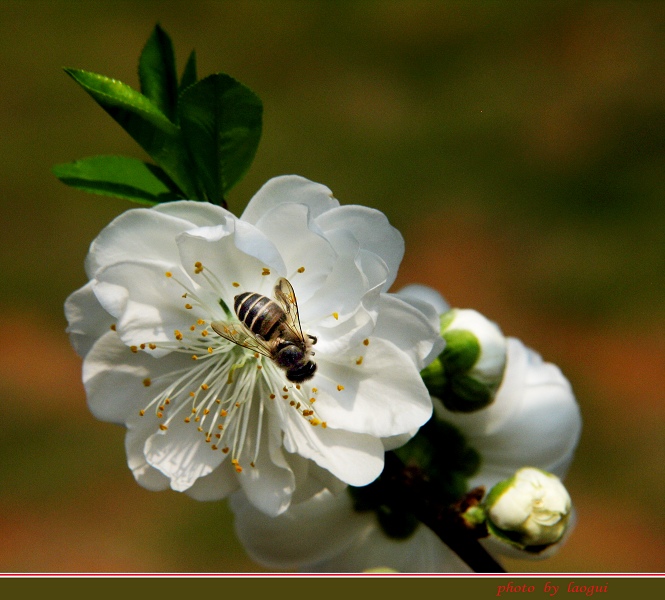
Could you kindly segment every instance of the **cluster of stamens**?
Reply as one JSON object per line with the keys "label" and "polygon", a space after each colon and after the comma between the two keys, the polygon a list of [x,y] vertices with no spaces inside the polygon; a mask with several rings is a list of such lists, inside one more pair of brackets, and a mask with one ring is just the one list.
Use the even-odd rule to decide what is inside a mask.
{"label": "cluster of stamens", "polygon": [[[209,325],[223,310],[225,319],[231,317],[225,305],[210,306],[193,290],[168,271],[166,276],[185,290],[182,296],[186,310],[213,316],[211,320],[199,318],[187,327],[173,331],[173,342],[151,342],[131,347],[132,352],[149,351],[161,348],[176,352],[188,353],[197,364],[157,377],[143,379],[144,386],[162,388],[140,412],[141,417],[151,410],[160,421],[159,429],[165,433],[176,418],[182,418],[185,423],[195,425],[213,450],[230,453],[235,470],[240,473],[243,469],[240,463],[249,435],[253,437],[250,466],[255,466],[259,454],[263,416],[267,403],[274,403],[278,397],[285,402],[274,405],[295,410],[313,426],[327,427],[313,407],[319,389],[290,383],[274,390],[275,382],[284,382],[284,374],[270,359],[241,347],[216,334]],[[225,289],[219,279],[199,262],[194,264],[194,274],[203,276],[213,289]],[[258,422],[249,419],[252,411],[258,412]],[[191,381],[201,382],[194,389]]]}

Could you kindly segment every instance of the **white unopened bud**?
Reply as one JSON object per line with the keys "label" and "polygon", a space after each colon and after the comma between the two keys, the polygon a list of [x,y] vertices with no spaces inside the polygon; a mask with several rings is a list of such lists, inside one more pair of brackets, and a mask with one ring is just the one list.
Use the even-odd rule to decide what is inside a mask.
{"label": "white unopened bud", "polygon": [[513,477],[497,484],[490,490],[485,501],[488,528],[490,532],[503,541],[528,551],[539,552],[548,546],[560,541],[567,528],[572,506],[570,496],[558,477],[536,468],[526,467],[517,471]]}
{"label": "white unopened bud", "polygon": [[459,412],[472,412],[483,408],[491,404],[502,381],[506,365],[507,353],[507,341],[498,326],[473,309],[453,309],[441,315],[441,333],[446,342],[445,350],[421,374],[431,394],[441,399],[445,407],[449,410]]}

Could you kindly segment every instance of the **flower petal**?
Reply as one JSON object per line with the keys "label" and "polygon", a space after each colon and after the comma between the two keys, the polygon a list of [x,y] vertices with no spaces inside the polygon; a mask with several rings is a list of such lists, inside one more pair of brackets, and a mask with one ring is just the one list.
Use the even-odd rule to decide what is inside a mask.
{"label": "flower petal", "polygon": [[324,212],[339,206],[339,202],[334,198],[330,189],[323,185],[295,175],[274,177],[265,183],[249,202],[241,217],[243,221],[254,224],[266,213],[276,206],[288,203],[304,204],[310,208],[312,218],[315,218]]}
{"label": "flower petal", "polygon": [[[183,290],[173,278],[165,275],[169,268],[162,263],[152,263],[144,261],[116,263],[98,271],[93,287],[96,296],[103,307],[117,319],[116,327],[121,339],[128,345],[138,345],[153,342],[165,342],[174,340],[174,330],[187,327],[198,318],[205,318],[209,316],[196,305],[191,311],[185,308],[187,301],[182,298]],[[155,356],[166,353],[158,349],[154,352]],[[184,278],[184,274],[178,273]]]}
{"label": "flower petal", "polygon": [[305,303],[311,294],[322,286],[334,265],[337,255],[330,243],[315,224],[310,215],[310,208],[303,204],[286,203],[278,205],[262,216],[256,223],[256,227],[274,243],[286,266],[286,277],[292,282],[300,303]]}
{"label": "flower petal", "polygon": [[[377,568],[388,568],[401,573],[469,573],[474,572],[428,528],[420,523],[411,536],[402,540],[390,538],[381,530],[378,524],[373,524],[362,536],[358,536],[357,543],[350,545],[342,552],[328,560],[319,562],[315,567],[316,572],[360,572]],[[367,517],[376,520],[373,512]]]}
{"label": "flower petal", "polygon": [[225,460],[208,475],[198,478],[191,487],[186,490],[187,495],[198,501],[211,501],[222,500],[234,492],[239,488],[239,482],[234,468],[230,460]]}
{"label": "flower petal", "polygon": [[321,467],[329,471],[336,477],[349,485],[362,486],[374,481],[382,471],[384,462],[384,449],[380,439],[367,435],[318,426],[314,427],[297,412],[286,407],[283,417],[284,446],[287,451],[296,453],[315,462]]}
{"label": "flower petal", "polygon": [[[165,376],[187,364],[184,355],[171,355],[158,360],[144,352],[133,353],[119,338],[115,332],[109,330],[93,346],[85,358],[83,366],[83,380],[90,410],[97,419],[122,424],[138,415],[140,409],[144,408],[161,390],[146,386],[144,382],[148,378],[156,379],[161,376]],[[165,388],[168,382],[163,382]]]}
{"label": "flower petal", "polygon": [[431,319],[421,311],[394,294],[381,294],[379,316],[373,335],[387,340],[393,343],[410,357],[418,370],[421,370],[442,352],[445,344],[440,335],[438,327],[433,325]]}
{"label": "flower petal", "polygon": [[450,306],[438,291],[426,286],[418,284],[410,284],[397,291],[395,295],[407,302],[424,313],[435,329],[440,330],[440,321],[439,316],[450,310]]}
{"label": "flower petal", "polygon": [[[222,296],[227,304],[232,308],[234,296],[244,291],[257,292],[271,297],[276,276],[284,275],[286,268],[278,251],[269,239],[253,226],[236,220],[229,220],[222,225],[191,230],[179,236],[178,241],[182,264],[194,274],[195,264],[200,262],[205,270],[199,275],[192,275],[201,285],[213,290]],[[206,274],[210,274],[212,280],[206,280]]]}
{"label": "flower petal", "polygon": [[327,211],[317,218],[316,223],[326,235],[335,230],[351,231],[358,241],[362,249],[370,251],[382,259],[388,267],[387,279],[381,291],[387,291],[394,281],[400,264],[404,254],[404,239],[398,230],[391,226],[386,216],[379,211],[367,207],[355,206],[342,206]]}
{"label": "flower petal", "polygon": [[66,330],[70,337],[70,341],[78,354],[83,357],[87,354],[96,340],[108,331],[115,320],[100,304],[93,291],[92,283],[88,282],[81,288],[70,295],[65,302],[65,314],[69,324]]}
{"label": "flower petal", "polygon": [[318,389],[316,408],[321,418],[327,422],[329,427],[367,434],[382,438],[398,435],[419,427],[429,419],[432,413],[432,403],[428,392],[417,369],[408,355],[389,341],[373,337],[367,346],[359,344],[358,354],[364,358],[359,366],[354,360],[342,365],[328,360],[320,360],[315,382]]}
{"label": "flower petal", "polygon": [[214,211],[206,210],[193,210],[192,204],[205,204],[185,201],[171,203],[170,210],[174,215],[166,213],[167,209],[135,209],[127,211],[116,218],[105,228],[100,233],[92,243],[86,261],[86,272],[91,279],[99,269],[112,264],[140,258],[144,260],[155,260],[170,264],[177,262],[179,257],[175,239],[178,234],[201,224],[207,224],[211,212],[219,213],[219,221],[228,212],[218,207]]}
{"label": "flower petal", "polygon": [[[283,453],[281,438],[280,421],[274,415],[259,416],[258,412],[261,399],[257,398],[258,402],[252,402],[252,421],[258,423],[260,418],[268,421],[268,426],[262,426],[259,454],[254,462],[255,466],[245,465],[238,477],[241,488],[252,503],[256,507],[264,513],[271,516],[277,516],[287,509],[291,501],[291,497],[295,489],[295,477]],[[249,457],[244,460],[252,460],[251,452],[257,443],[256,436],[248,431],[242,454]]]}
{"label": "flower petal", "polygon": [[293,506],[284,514],[271,518],[254,508],[241,493],[235,494],[230,498],[230,505],[235,517],[235,528],[238,537],[252,559],[268,567],[293,570],[300,569],[337,555],[354,542],[367,528],[369,515],[353,512],[350,496],[344,492],[335,497],[329,491],[323,491],[309,501]]}
{"label": "flower petal", "polygon": [[144,450],[147,462],[160,471],[170,479],[171,488],[177,491],[183,491],[189,489],[197,479],[206,476],[221,464],[226,455],[219,451],[211,451],[211,444],[206,442],[206,438],[191,424],[184,423],[182,419],[175,418],[171,422],[167,431],[159,430],[146,439]]}

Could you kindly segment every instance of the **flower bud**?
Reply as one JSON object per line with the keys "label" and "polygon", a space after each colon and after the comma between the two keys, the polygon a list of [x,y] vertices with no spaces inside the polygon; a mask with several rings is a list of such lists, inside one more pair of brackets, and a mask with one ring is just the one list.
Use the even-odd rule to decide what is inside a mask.
{"label": "flower bud", "polygon": [[567,528],[571,511],[571,497],[557,476],[532,467],[526,467],[517,471],[514,476],[495,485],[488,494],[484,502],[486,509],[488,530],[495,536],[511,545],[530,552],[540,552],[546,547],[556,543],[561,540]]}
{"label": "flower bud", "polygon": [[498,326],[473,309],[453,309],[440,316],[441,333],[446,342],[445,350],[420,373],[431,394],[441,399],[447,410],[458,412],[472,412],[483,408],[491,404],[502,380],[506,364],[507,342]]}

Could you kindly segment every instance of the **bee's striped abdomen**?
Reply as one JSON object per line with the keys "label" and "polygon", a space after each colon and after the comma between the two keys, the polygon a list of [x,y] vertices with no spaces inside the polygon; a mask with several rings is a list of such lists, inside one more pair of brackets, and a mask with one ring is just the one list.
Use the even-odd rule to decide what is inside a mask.
{"label": "bee's striped abdomen", "polygon": [[270,340],[274,333],[275,333],[280,322],[284,320],[285,314],[281,307],[275,302],[269,298],[260,294],[253,292],[245,292],[236,296],[234,300],[234,309],[240,321],[254,334],[260,336],[266,340]]}

